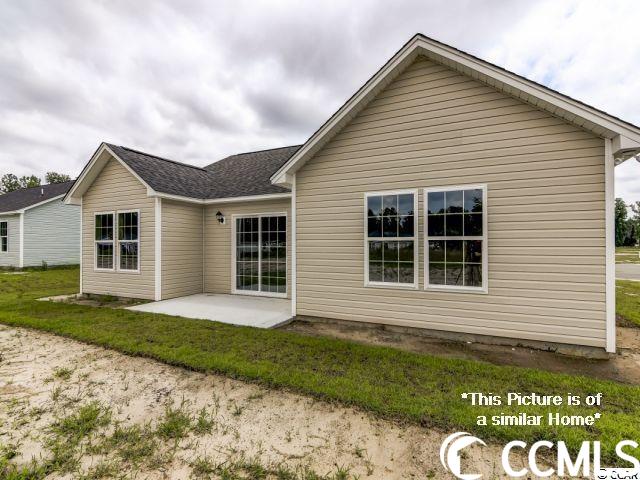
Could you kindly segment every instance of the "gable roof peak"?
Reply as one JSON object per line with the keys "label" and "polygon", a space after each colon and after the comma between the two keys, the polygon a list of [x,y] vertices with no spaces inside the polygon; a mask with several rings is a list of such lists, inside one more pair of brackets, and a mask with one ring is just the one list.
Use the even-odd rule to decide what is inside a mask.
{"label": "gable roof peak", "polygon": [[438,41],[418,32],[407,42],[311,136],[293,156],[271,177],[271,181],[280,185],[291,185],[291,176],[346,125],[350,119],[360,111],[413,61],[420,55],[492,87],[497,90],[521,100],[601,137],[613,140],[613,144],[621,146],[612,152],[617,162],[621,162],[640,153],[640,127],[538,83],[451,46]]}

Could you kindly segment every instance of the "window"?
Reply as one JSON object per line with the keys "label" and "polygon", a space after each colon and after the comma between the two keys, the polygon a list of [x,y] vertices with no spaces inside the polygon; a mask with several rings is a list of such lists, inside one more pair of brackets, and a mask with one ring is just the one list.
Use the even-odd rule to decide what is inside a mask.
{"label": "window", "polygon": [[449,188],[437,188],[425,189],[425,288],[440,288],[487,292],[487,266],[486,185]]}
{"label": "window", "polygon": [[0,222],[0,252],[8,252],[8,223],[7,221],[4,221]]}
{"label": "window", "polygon": [[124,270],[137,271],[139,267],[139,215],[137,211],[129,211],[127,212],[118,212],[118,244],[119,270]]}
{"label": "window", "polygon": [[114,266],[114,213],[95,214],[95,268],[101,270],[113,270]]}
{"label": "window", "polygon": [[416,213],[417,191],[399,191],[397,192],[369,193],[365,195],[366,221],[365,272],[365,285],[380,286],[394,286],[417,287],[417,255],[416,240],[417,220]]}

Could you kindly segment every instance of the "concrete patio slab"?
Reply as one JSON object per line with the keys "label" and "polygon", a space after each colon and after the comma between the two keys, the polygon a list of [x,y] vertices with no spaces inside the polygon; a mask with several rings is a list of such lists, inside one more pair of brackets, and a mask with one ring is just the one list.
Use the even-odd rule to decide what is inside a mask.
{"label": "concrete patio slab", "polygon": [[291,301],[287,299],[262,297],[243,295],[197,294],[189,296],[160,301],[130,307],[126,308],[131,310],[179,316],[190,318],[212,320],[230,324],[263,328],[273,328],[287,322],[291,317]]}

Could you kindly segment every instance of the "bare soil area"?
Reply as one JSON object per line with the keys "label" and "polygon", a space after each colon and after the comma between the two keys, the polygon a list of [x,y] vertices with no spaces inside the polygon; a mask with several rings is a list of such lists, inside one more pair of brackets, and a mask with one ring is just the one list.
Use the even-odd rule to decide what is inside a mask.
{"label": "bare soil area", "polygon": [[607,359],[599,359],[576,357],[530,348],[445,340],[412,333],[405,333],[387,329],[383,326],[359,325],[354,323],[324,320],[316,321],[296,320],[282,328],[287,330],[309,335],[325,336],[355,341],[372,345],[383,345],[418,353],[436,355],[441,357],[456,358],[483,361],[498,365],[509,365],[547,370],[552,372],[582,375],[636,385],[640,385],[640,329],[617,326],[617,342],[619,353]]}
{"label": "bare soil area", "polygon": [[[441,432],[379,419],[364,412],[281,391],[272,390],[220,376],[193,372],[146,359],[133,357],[40,332],[0,326],[0,448],[13,450],[11,464],[25,464],[33,459],[38,464],[54,465],[50,478],[244,478],[331,478],[342,479],[451,478],[440,465],[439,448],[444,437],[453,432]],[[501,478],[500,446],[491,446],[468,449],[464,462],[470,472],[485,474],[483,478]],[[247,475],[261,469],[269,474],[263,477]],[[514,467],[524,465],[522,457],[513,460]]]}

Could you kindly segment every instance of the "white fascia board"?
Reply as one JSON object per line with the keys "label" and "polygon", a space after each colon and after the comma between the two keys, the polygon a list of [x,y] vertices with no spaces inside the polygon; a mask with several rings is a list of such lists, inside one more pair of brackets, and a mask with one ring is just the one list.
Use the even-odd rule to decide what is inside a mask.
{"label": "white fascia board", "polygon": [[291,198],[291,193],[271,194],[247,196],[231,197],[212,199],[201,199],[159,192],[154,192],[152,193],[148,192],[149,196],[190,203],[205,205],[225,203],[273,200]]}
{"label": "white fascia board", "polygon": [[[93,170],[104,152],[106,151],[110,156],[116,160],[143,185],[147,188],[147,192],[153,192],[153,189],[128,165],[120,158],[103,142],[94,154],[64,198],[64,204],[70,204],[79,205],[79,198],[83,196],[86,191],[89,187],[89,185],[84,185],[87,179]],[[91,184],[95,178],[95,177],[91,179]],[[104,167],[104,161],[101,167]]]}
{"label": "white fascia board", "polygon": [[205,200],[205,204],[233,203],[237,202],[258,201],[270,200],[285,199],[290,199],[292,195],[291,193],[281,193],[277,194],[270,194],[249,196],[231,197],[215,199],[209,199]]}
{"label": "white fascia board", "polygon": [[538,107],[569,120],[557,111],[560,110],[584,120],[600,127],[602,136],[612,138],[618,135],[622,135],[635,142],[640,142],[640,129],[596,109],[494,65],[448,46],[422,36],[418,34],[402,48],[316,132],[304,144],[271,178],[272,183],[282,185],[290,184],[285,176],[297,171],[306,161],[309,155],[325,137],[334,133],[336,128],[366,99],[403,63],[421,54],[436,61],[444,60],[469,69],[492,80],[489,83],[499,90],[520,98],[531,103],[533,99]]}
{"label": "white fascia board", "polygon": [[202,199],[189,197],[171,194],[153,191],[153,189],[148,189],[147,194],[150,197],[163,198],[161,199],[173,200],[182,202],[198,204],[202,205],[206,202]]}

